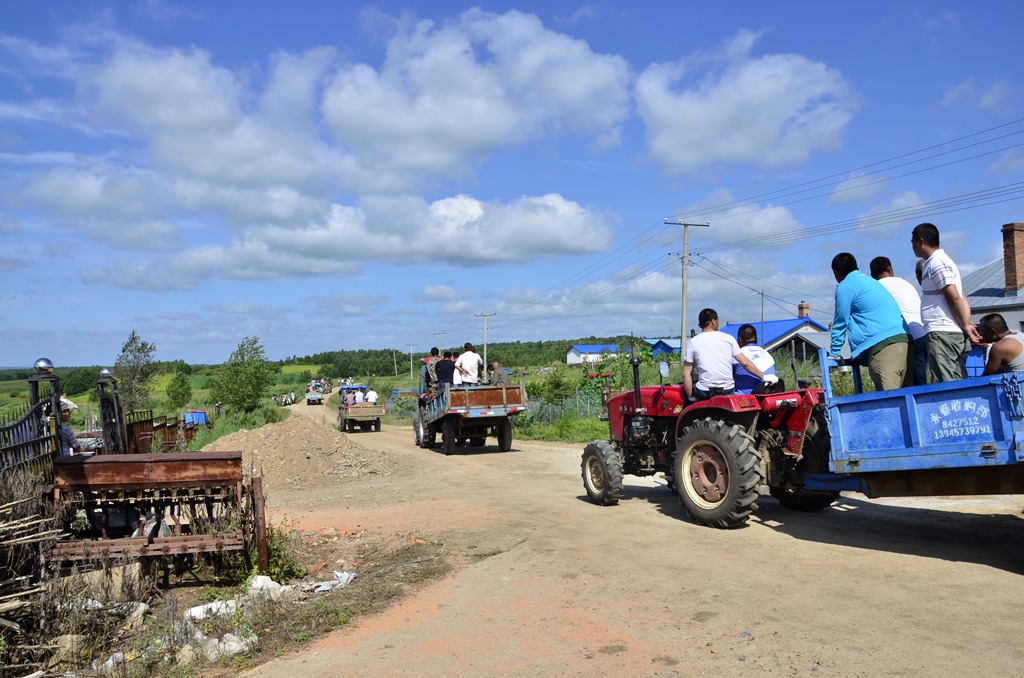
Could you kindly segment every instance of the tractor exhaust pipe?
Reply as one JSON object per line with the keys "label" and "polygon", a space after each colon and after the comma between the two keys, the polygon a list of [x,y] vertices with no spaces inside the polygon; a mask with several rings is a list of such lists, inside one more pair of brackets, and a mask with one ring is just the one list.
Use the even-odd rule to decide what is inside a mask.
{"label": "tractor exhaust pipe", "polygon": [[630,364],[632,367],[633,373],[634,387],[635,407],[638,412],[640,411],[642,407],[640,387],[639,369],[640,359],[636,357],[630,358]]}
{"label": "tractor exhaust pipe", "polygon": [[634,384],[635,414],[631,420],[631,431],[633,440],[639,441],[647,437],[650,432],[650,428],[651,418],[645,415],[645,410],[642,405],[640,388],[639,367],[641,360],[634,356],[630,361],[633,371]]}

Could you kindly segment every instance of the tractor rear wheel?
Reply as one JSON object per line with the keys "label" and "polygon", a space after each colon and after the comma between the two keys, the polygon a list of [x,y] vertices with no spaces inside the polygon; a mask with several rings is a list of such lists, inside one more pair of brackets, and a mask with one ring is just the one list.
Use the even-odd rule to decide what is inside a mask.
{"label": "tractor rear wheel", "polygon": [[512,423],[510,419],[504,419],[499,423],[497,434],[499,450],[503,452],[509,451],[512,446]]}
{"label": "tractor rear wheel", "polygon": [[770,492],[785,508],[807,512],[816,512],[825,509],[839,498],[839,492],[807,490],[804,486],[804,479],[807,474],[828,472],[828,461],[830,450],[830,435],[822,413],[818,412],[814,414],[808,424],[800,458],[795,467],[795,477],[789,479],[785,487],[772,487]]}
{"label": "tractor rear wheel", "polygon": [[740,426],[707,418],[695,422],[685,428],[677,442],[674,464],[674,475],[681,503],[693,520],[702,525],[719,528],[730,528],[743,524],[757,507],[758,487],[765,482],[763,468],[753,440]]}
{"label": "tractor rear wheel", "polygon": [[594,503],[600,505],[616,505],[622,495],[623,485],[623,461],[619,453],[609,441],[599,440],[591,443],[586,446],[582,456],[581,466],[583,483],[589,499]]}
{"label": "tractor rear wheel", "polygon": [[456,442],[456,428],[454,418],[448,418],[443,421],[442,434],[443,438],[442,445],[442,450],[445,455],[449,455],[454,454]]}

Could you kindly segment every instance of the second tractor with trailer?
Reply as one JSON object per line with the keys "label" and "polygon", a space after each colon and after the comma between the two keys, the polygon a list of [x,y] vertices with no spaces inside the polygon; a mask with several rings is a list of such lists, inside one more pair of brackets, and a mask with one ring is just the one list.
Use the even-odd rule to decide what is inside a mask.
{"label": "second tractor with trailer", "polygon": [[718,396],[692,404],[686,403],[681,384],[639,387],[638,361],[633,361],[634,389],[608,399],[610,440],[590,442],[582,455],[582,477],[589,500],[602,505],[616,504],[623,495],[625,475],[649,476],[662,472],[689,515],[699,524],[721,528],[742,525],[757,508],[758,498],[769,494],[791,509],[816,512],[832,504],[842,491],[858,491],[870,497],[1024,493],[1024,373],[1014,373],[879,392],[861,393],[858,369],[854,371],[855,395],[834,395],[825,351],[820,352],[822,388],[806,388],[755,395]]}
{"label": "second tractor with trailer", "polygon": [[492,435],[497,439],[499,451],[510,451],[512,443],[512,418],[526,410],[526,394],[522,384],[514,386],[455,386],[445,384],[435,394],[428,391],[421,399],[414,423],[414,440],[419,447],[433,448],[440,434],[443,453],[447,455],[454,453],[457,444],[468,442],[472,446],[478,447],[484,445],[487,436]]}

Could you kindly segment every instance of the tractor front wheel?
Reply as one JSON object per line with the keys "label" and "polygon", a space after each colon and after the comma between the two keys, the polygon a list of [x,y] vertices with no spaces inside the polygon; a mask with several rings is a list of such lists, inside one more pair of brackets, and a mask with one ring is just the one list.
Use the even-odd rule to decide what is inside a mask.
{"label": "tractor front wheel", "polygon": [[581,466],[583,483],[589,499],[594,503],[600,505],[616,505],[622,495],[623,485],[623,461],[619,453],[609,441],[599,440],[591,443],[586,446],[582,456]]}
{"label": "tractor front wheel", "polygon": [[757,507],[758,487],[764,484],[763,469],[753,440],[740,426],[708,418],[697,421],[686,427],[677,442],[674,464],[674,476],[681,503],[693,520],[702,525],[719,528],[730,528],[743,524]]}

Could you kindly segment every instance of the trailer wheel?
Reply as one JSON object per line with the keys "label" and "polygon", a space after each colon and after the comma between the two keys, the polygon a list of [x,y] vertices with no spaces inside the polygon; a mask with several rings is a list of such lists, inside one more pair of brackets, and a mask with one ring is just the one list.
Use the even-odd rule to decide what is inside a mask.
{"label": "trailer wheel", "polygon": [[355,432],[356,428],[356,424],[355,420],[350,419],[347,423],[348,432],[353,433]]}
{"label": "trailer wheel", "polygon": [[623,461],[621,456],[610,442],[602,440],[598,440],[586,445],[582,457],[581,465],[583,484],[589,498],[593,503],[604,506],[617,504],[622,494],[623,482]]}
{"label": "trailer wheel", "polygon": [[763,469],[753,441],[741,427],[708,418],[697,421],[685,428],[677,443],[674,464],[674,475],[681,503],[693,520],[702,525],[719,528],[735,527],[741,525],[757,507],[758,487],[764,483]]}
{"label": "trailer wheel", "polygon": [[381,422],[380,418],[377,418],[374,422],[374,431],[378,433],[381,429]]}
{"label": "trailer wheel", "polygon": [[512,423],[510,419],[504,419],[499,423],[497,434],[499,451],[506,452],[510,450],[512,445]]}
{"label": "trailer wheel", "polygon": [[828,461],[830,449],[830,437],[827,425],[823,420],[823,416],[819,411],[809,421],[799,461],[796,463],[794,477],[788,478],[789,482],[783,487],[772,487],[770,492],[785,508],[807,512],[816,512],[825,509],[839,498],[839,492],[819,491],[807,490],[804,486],[804,479],[807,474],[828,472]]}
{"label": "trailer wheel", "polygon": [[442,433],[443,439],[443,453],[446,455],[454,454],[456,442],[455,421],[453,418],[448,418],[443,421]]}

